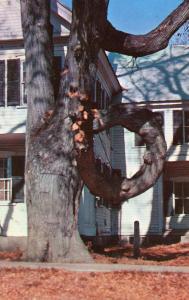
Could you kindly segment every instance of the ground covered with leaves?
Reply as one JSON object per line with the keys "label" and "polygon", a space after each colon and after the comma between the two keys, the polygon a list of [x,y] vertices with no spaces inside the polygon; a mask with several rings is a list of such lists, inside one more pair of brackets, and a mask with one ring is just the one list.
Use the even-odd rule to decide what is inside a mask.
{"label": "ground covered with leaves", "polygon": [[189,243],[178,243],[170,245],[162,245],[147,247],[140,247],[140,256],[138,259],[134,259],[133,254],[133,246],[129,244],[124,246],[115,246],[104,248],[97,252],[92,251],[92,255],[96,262],[101,263],[116,263],[152,265],[156,265],[179,266],[177,265],[184,266],[189,266]]}
{"label": "ground covered with leaves", "polygon": [[[104,273],[86,272],[70,272],[62,270],[48,269],[43,269],[35,270],[20,268],[4,268],[0,270],[0,299],[7,300],[35,300],[57,300],[96,299],[103,300],[107,299],[120,300],[145,300],[158,299],[169,300],[174,298],[178,300],[183,300],[188,299],[189,294],[188,290],[189,280],[188,274],[174,273],[155,273],[133,272],[125,272],[127,271]],[[99,263],[111,263],[152,264],[189,266],[189,244],[176,244],[172,245],[166,245],[141,248],[141,257],[137,260],[133,258],[133,252],[132,245],[107,247],[98,253],[92,251],[92,255],[95,261]],[[22,260],[22,253],[18,250],[13,252],[0,252],[0,260]]]}
{"label": "ground covered with leaves", "polygon": [[158,299],[169,300],[174,298],[178,300],[188,299],[188,282],[189,284],[188,274],[137,273],[133,272],[122,272],[100,273],[88,272],[90,273],[69,272],[51,269],[52,270],[10,269],[2,269],[0,273],[1,282],[0,299],[11,300],[31,300],[29,299],[36,300],[64,300],[91,299],[108,300],[112,299],[117,300],[137,300]]}

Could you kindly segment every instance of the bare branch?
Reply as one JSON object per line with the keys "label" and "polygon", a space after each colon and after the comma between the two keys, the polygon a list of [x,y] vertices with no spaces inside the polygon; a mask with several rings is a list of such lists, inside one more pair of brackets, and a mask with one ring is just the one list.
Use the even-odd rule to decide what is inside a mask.
{"label": "bare branch", "polygon": [[94,130],[96,133],[112,127],[116,125],[120,125],[140,135],[146,143],[147,149],[143,159],[143,163],[138,172],[131,178],[124,178],[118,174],[109,174],[101,173],[97,168],[92,147],[91,147],[85,152],[81,153],[77,160],[80,174],[84,182],[92,193],[105,199],[109,200],[112,204],[116,204],[118,205],[125,200],[133,197],[145,191],[153,185],[163,170],[164,161],[166,153],[166,145],[161,128],[161,115],[157,113],[154,113],[146,109],[139,109],[134,106],[136,105],[120,104],[111,107],[109,111],[105,112],[106,111],[101,112],[93,109],[93,113],[95,117],[95,128]]}
{"label": "bare branch", "polygon": [[142,35],[135,35],[120,31],[114,28],[111,23],[107,22],[107,26],[102,44],[102,48],[109,51],[116,52],[137,57],[143,56],[154,53],[165,48],[168,44],[169,40],[172,36],[189,18],[189,0],[184,0],[182,4],[175,9],[160,25],[150,32],[146,34]]}

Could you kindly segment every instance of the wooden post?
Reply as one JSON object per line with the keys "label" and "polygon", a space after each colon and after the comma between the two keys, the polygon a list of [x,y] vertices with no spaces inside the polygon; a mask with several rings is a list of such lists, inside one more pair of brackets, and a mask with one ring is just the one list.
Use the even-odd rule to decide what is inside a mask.
{"label": "wooden post", "polygon": [[140,232],[139,221],[135,221],[134,224],[134,235],[133,248],[133,252],[134,258],[138,259],[140,256]]}

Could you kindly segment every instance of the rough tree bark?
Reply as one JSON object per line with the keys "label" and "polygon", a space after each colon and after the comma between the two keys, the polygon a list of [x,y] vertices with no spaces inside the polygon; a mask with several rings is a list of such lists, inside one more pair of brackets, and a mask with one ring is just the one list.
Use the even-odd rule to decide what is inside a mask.
{"label": "rough tree bark", "polygon": [[[124,39],[124,45],[119,41],[120,33],[113,28],[107,20],[107,9],[109,0],[73,0],[73,6],[72,23],[67,57],[61,81],[59,96],[55,99],[53,85],[52,56],[52,30],[50,22],[50,1],[38,0],[20,0],[26,57],[28,108],[26,143],[26,194],[28,217],[28,259],[38,261],[66,261],[89,262],[91,259],[78,234],[77,223],[79,200],[84,181],[95,195],[102,196],[117,205],[126,199],[134,196],[148,188],[153,184],[162,171],[166,148],[158,116],[146,110],[139,110],[133,106],[122,105],[110,107],[107,112],[96,111],[92,106],[92,93],[96,72],[98,53],[100,48],[113,50],[135,55],[141,44],[129,39]],[[97,172],[93,151],[93,134],[115,125],[121,125],[140,134],[144,139],[147,145],[148,151],[144,158],[144,163],[139,171],[133,178],[129,179],[111,175],[107,180],[105,175]],[[178,28],[182,23],[184,18],[188,18],[188,1],[184,0],[184,8],[182,6],[172,15],[172,21],[177,21]],[[145,55],[150,44],[157,39],[157,35],[153,34],[151,38],[140,51],[140,55]],[[153,46],[149,53],[160,50]],[[175,29],[165,37],[166,42]],[[162,26],[159,34],[164,35]],[[122,50],[123,46],[131,50]],[[138,41],[142,39],[135,37]],[[112,46],[116,44],[117,48]]]}
{"label": "rough tree bark", "polygon": [[[27,80],[28,110],[26,146],[27,144],[26,163],[26,192],[28,219],[28,251],[27,255],[29,260],[42,261],[82,261],[89,262],[91,259],[80,238],[77,227],[78,206],[82,187],[82,182],[77,169],[76,162],[77,150],[74,143],[72,127],[77,117],[81,116],[81,105],[79,99],[76,95],[77,86],[80,84],[83,90],[88,88],[89,82],[85,80],[85,75],[80,79],[77,69],[77,66],[80,54],[76,24],[78,16],[73,14],[72,30],[68,52],[67,65],[64,71],[59,95],[58,99],[54,99],[52,80],[52,30],[49,17],[50,11],[50,2],[41,0],[29,1],[21,0],[22,21],[24,36],[26,56]],[[83,100],[85,100],[85,96],[83,92]]]}
{"label": "rough tree bark", "polygon": [[[134,57],[138,57],[154,53],[163,49],[168,45],[169,40],[172,36],[178,29],[180,27],[189,19],[189,0],[184,0],[160,25],[148,33],[143,35],[135,35],[124,32],[117,30],[113,27],[111,23],[107,22],[106,26],[105,37],[106,37],[103,41],[103,48],[110,51],[114,52],[118,52],[123,54],[130,55]],[[111,43],[113,39],[114,43]]]}

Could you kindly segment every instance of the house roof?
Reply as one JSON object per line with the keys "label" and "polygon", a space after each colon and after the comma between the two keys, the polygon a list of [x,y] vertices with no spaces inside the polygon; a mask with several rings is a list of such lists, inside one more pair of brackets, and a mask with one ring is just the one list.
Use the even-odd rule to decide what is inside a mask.
{"label": "house roof", "polygon": [[154,54],[139,58],[135,60],[131,57],[110,52],[108,56],[121,85],[125,90],[122,95],[122,101],[127,102],[132,102],[162,101],[185,100],[189,100],[189,46],[170,46],[165,49]]}
{"label": "house roof", "polygon": [[[6,40],[21,39],[23,38],[21,22],[20,0],[1,0],[0,11],[0,28],[1,26],[0,34],[0,40]],[[71,11],[57,0],[51,0],[51,21],[53,25],[54,35],[57,36],[69,36],[69,31],[71,20]]]}

